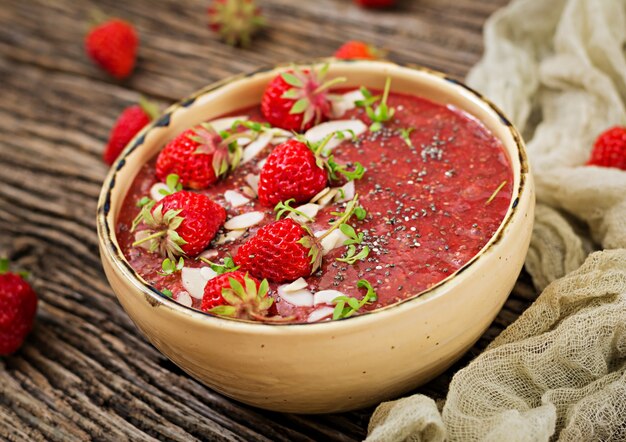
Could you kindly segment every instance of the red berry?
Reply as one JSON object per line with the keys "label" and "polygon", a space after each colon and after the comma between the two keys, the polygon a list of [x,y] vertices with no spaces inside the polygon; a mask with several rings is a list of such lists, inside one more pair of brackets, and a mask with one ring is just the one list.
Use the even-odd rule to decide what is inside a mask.
{"label": "red berry", "polygon": [[133,105],[125,109],[118,118],[113,127],[106,147],[103,153],[103,159],[105,163],[111,165],[134,136],[156,116],[156,110],[151,103],[146,102],[142,102],[138,105]]}
{"label": "red berry", "polygon": [[163,183],[168,175],[175,174],[179,176],[180,181],[185,187],[193,189],[205,189],[218,180],[220,176],[225,174],[229,168],[229,158],[228,147],[223,145],[221,136],[208,126],[198,126],[185,131],[168,143],[158,156],[156,164],[156,175]]}
{"label": "red berry", "polygon": [[226,213],[223,207],[213,201],[205,195],[187,191],[179,191],[164,197],[150,209],[146,207],[142,212],[142,220],[149,229],[137,232],[137,240],[133,245],[142,245],[152,251],[159,251],[162,255],[170,257],[184,254],[192,258],[205,250],[226,219]]}
{"label": "red berry", "polygon": [[266,225],[259,229],[256,235],[250,239],[240,247],[235,258],[236,264],[240,266],[240,270],[245,271],[258,278],[279,282],[293,281],[301,277],[306,277],[318,269],[321,262],[321,256],[320,247],[315,238],[298,223],[289,218],[285,218]]}
{"label": "red berry", "polygon": [[369,8],[385,8],[390,7],[395,5],[395,0],[354,0],[356,4],[362,7]]}
{"label": "red berry", "polygon": [[[232,278],[238,281],[244,285],[246,273],[241,271],[234,271],[232,272],[224,273],[215,277],[208,281],[205,287],[200,310],[207,311],[219,305],[227,305],[228,303],[224,299],[222,295],[222,289],[227,288],[231,288],[229,278]],[[254,281],[257,287],[261,284],[256,278],[248,277]]]}
{"label": "red berry", "polygon": [[208,9],[209,25],[212,30],[218,33],[225,42],[233,46],[237,45],[248,46],[252,35],[258,31],[265,23],[259,9],[254,0],[213,0],[212,4]]}
{"label": "red berry", "polygon": [[279,202],[294,198],[296,203],[303,203],[308,201],[327,186],[328,176],[326,169],[316,164],[316,158],[312,151],[303,143],[294,139],[290,139],[276,147],[268,157],[260,173],[258,196],[261,203],[267,206],[274,206]]}
{"label": "red berry", "polygon": [[129,76],[132,72],[134,68],[139,40],[136,32],[132,25],[119,19],[111,19],[93,28],[87,35],[85,39],[85,46],[87,53],[93,61],[114,77],[119,79],[123,79]]}
{"label": "red berry", "polygon": [[616,168],[626,170],[626,127],[613,127],[600,135],[595,142],[590,158],[587,163],[587,165]]}
{"label": "red berry", "polygon": [[366,59],[373,60],[382,58],[384,54],[377,48],[360,41],[348,41],[341,46],[334,54],[335,58],[344,59]]}
{"label": "red berry", "polygon": [[293,131],[303,131],[329,118],[332,108],[328,88],[344,80],[339,78],[326,82],[323,81],[325,76],[325,67],[319,71],[311,70],[293,70],[276,76],[268,85],[263,95],[261,103],[261,111],[268,122],[274,126]]}
{"label": "red berry", "polygon": [[20,275],[8,272],[8,260],[0,260],[0,355],[8,355],[16,351],[22,344],[25,338],[32,328],[35,316],[37,305],[37,296],[30,286]]}

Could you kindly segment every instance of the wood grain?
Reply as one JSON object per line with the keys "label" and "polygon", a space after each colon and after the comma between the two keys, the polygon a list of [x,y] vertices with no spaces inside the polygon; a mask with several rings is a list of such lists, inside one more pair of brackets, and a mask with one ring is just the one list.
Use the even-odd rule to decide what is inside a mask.
{"label": "wood grain", "polygon": [[[507,0],[418,0],[401,2],[394,11],[374,12],[355,8],[350,0],[317,0],[313,2],[274,0],[260,2],[270,24],[249,50],[234,49],[217,42],[205,25],[206,2],[187,0],[83,1],[3,0],[0,15],[0,254],[8,255],[18,266],[30,270],[41,300],[36,328],[21,351],[0,361],[0,440],[157,440],[325,440],[350,441],[363,439],[372,409],[338,415],[302,416],[264,412],[227,399],[189,378],[145,341],[117,303],[105,279],[99,261],[95,228],[95,205],[106,168],[99,159],[110,128],[120,110],[143,94],[165,106],[214,80],[274,63],[329,55],[346,39],[361,39],[388,48],[393,61],[424,64],[462,78],[481,53],[481,30],[486,17]],[[134,21],[142,38],[137,71],[129,80],[116,83],[92,65],[83,54],[82,39],[90,12],[96,7],[108,14]],[[475,356],[537,296],[524,274],[502,312],[474,348],[453,368],[418,391],[443,399],[452,373]]]}

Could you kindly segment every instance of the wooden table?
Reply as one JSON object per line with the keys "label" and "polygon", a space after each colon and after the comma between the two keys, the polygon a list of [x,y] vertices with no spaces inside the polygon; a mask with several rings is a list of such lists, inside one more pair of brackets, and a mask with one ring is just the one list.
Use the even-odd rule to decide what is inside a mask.
{"label": "wooden table", "polygon": [[[98,255],[95,221],[96,200],[107,169],[99,158],[110,128],[122,109],[143,94],[165,106],[205,85],[229,75],[284,61],[329,55],[346,39],[361,39],[390,49],[391,60],[422,64],[462,78],[482,53],[481,29],[486,18],[507,0],[406,0],[393,11],[368,11],[357,8],[348,0],[263,0],[262,6],[270,25],[249,50],[234,49],[218,42],[206,27],[206,1],[181,0],[87,1],[53,0],[3,0],[0,8],[0,254],[8,255],[18,266],[30,270],[41,300],[36,327],[19,353],[0,360],[0,439],[19,440],[194,440],[362,440],[372,409],[336,415],[308,416],[273,413],[249,407],[223,397],[188,377],[145,341],[120,307],[105,279]],[[85,57],[82,42],[90,12],[97,4],[104,13],[134,21],[142,38],[136,73],[126,82],[115,82],[100,71]],[[441,377],[418,390],[437,398],[444,398],[451,375],[472,358],[537,295],[524,274],[497,320],[467,356]]]}

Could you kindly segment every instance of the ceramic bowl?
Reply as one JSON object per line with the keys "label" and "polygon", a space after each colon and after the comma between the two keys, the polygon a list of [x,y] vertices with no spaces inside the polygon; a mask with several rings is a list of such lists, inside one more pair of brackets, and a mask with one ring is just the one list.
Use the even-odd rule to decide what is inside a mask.
{"label": "ceramic bowl", "polygon": [[501,308],[519,275],[529,244],[533,221],[534,192],[523,142],[515,128],[497,108],[479,94],[448,76],[419,67],[402,66],[387,62],[361,61],[330,61],[329,76],[347,76],[348,85],[382,89],[387,76],[392,77],[393,91],[417,95],[462,109],[477,118],[501,140],[509,156],[514,171],[514,189],[510,207],[499,229],[478,255],[450,277],[420,295],[370,313],[343,320],[308,324],[265,324],[219,318],[180,305],[149,286],[127,263],[116,240],[114,226],[126,192],[141,166],[156,154],[168,140],[193,125],[236,110],[259,103],[265,86],[284,66],[233,77],[209,86],[166,110],[162,116],[142,131],[127,147],[104,181],[98,207],[97,220],[101,258],[109,282],[126,312],[151,343],[187,373],[218,392],[247,404],[281,412],[316,413],[336,412],[359,408],[397,397],[437,376],[468,350],[488,327]]}

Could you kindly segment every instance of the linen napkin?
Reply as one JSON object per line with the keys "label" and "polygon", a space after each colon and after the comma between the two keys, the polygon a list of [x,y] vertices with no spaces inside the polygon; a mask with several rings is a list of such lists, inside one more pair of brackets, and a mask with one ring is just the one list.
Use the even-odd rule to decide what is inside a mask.
{"label": "linen napkin", "polygon": [[[453,377],[442,413],[431,399],[419,395],[381,404],[371,418],[367,441],[548,441],[621,441],[626,440],[626,321],[626,172],[616,169],[584,166],[596,136],[614,125],[626,125],[626,60],[624,50],[626,39],[626,0],[515,0],[494,14],[485,25],[485,54],[468,76],[467,82],[502,107],[528,141],[528,151],[537,189],[538,204],[533,235],[525,266],[538,290],[544,290],[535,302],[480,355]],[[588,254],[597,247],[605,250]]]}

